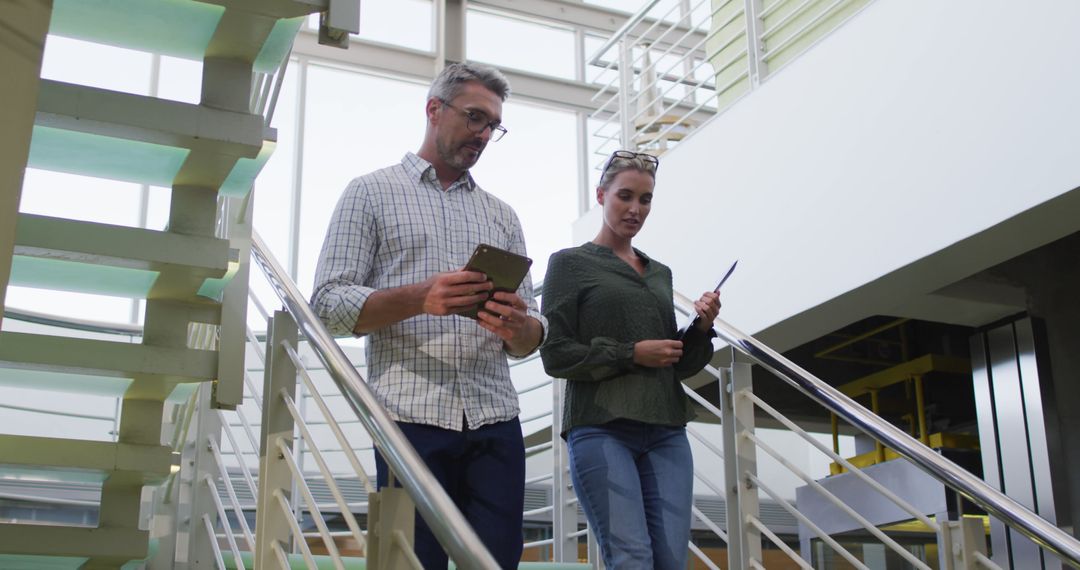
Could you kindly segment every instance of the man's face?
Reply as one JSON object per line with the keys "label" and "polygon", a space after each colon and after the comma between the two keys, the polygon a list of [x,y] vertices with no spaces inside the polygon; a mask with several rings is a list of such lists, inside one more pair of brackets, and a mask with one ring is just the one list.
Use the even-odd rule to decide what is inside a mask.
{"label": "man's face", "polygon": [[[467,82],[458,96],[449,102],[449,106],[438,101],[434,119],[436,150],[440,159],[453,168],[464,171],[475,165],[491,137],[492,130],[486,126],[493,122],[501,122],[502,101],[496,94],[478,82]],[[471,121],[474,129],[469,129]]]}

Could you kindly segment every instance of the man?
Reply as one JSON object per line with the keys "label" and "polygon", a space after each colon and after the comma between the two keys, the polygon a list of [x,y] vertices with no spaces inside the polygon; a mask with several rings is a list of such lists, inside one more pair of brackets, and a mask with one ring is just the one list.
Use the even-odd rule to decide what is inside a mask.
{"label": "man", "polygon": [[[525,246],[519,220],[510,206],[479,188],[469,173],[488,143],[503,136],[502,105],[510,91],[504,75],[490,67],[473,64],[449,64],[431,85],[425,107],[427,123],[424,140],[417,154],[407,153],[400,163],[353,180],[346,189],[332,217],[317,268],[312,306],[333,334],[370,335],[367,347],[370,386],[503,568],[516,568],[521,557],[524,472],[524,452],[516,391],[511,383],[506,356],[522,357],[535,351],[544,337],[547,324],[538,310],[528,275],[516,293],[497,292],[487,301],[492,285],[482,273],[462,270],[477,244],[484,243],[525,255]],[[416,517],[415,550],[424,568],[447,568],[447,556],[421,518]],[[378,486],[387,485],[387,463],[376,453]],[[457,314],[481,305],[477,321]]]}

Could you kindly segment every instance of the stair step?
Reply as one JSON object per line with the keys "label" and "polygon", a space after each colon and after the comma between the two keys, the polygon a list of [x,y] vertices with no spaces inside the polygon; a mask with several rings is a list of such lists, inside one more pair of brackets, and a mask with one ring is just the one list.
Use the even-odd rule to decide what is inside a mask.
{"label": "stair step", "polygon": [[173,464],[174,455],[171,448],[163,446],[53,438],[32,436],[0,435],[0,461],[9,466],[25,466],[48,467],[60,470],[74,470],[82,472],[99,472],[107,475],[119,471],[141,473],[145,484],[158,484],[168,475]]}
{"label": "stair step", "polygon": [[137,344],[12,332],[0,332],[0,364],[8,367],[113,377],[153,376],[192,381],[212,380],[217,377],[218,354],[212,351],[162,347]]}
{"label": "stair step", "polygon": [[[0,386],[18,388],[116,398],[123,397],[133,382],[132,378],[67,373],[44,370],[33,370],[6,368],[0,367]],[[192,383],[186,383],[177,385],[166,401],[170,403],[185,403],[197,385]]]}
{"label": "stair step", "polygon": [[235,160],[220,191],[227,196],[243,196],[272,152],[276,135],[273,129],[265,128],[262,117],[173,101],[42,79],[28,163],[29,167],[159,186],[171,186],[191,150],[219,156],[222,164],[229,165]]}
{"label": "stair step", "polygon": [[145,299],[153,289],[155,298],[189,298],[197,294],[209,279],[220,279],[229,273],[229,250],[227,240],[25,214],[20,214],[16,230],[16,243],[10,282],[14,285]]}
{"label": "stair step", "polygon": [[87,561],[87,557],[71,557],[20,555],[12,555],[0,554],[0,568],[8,570],[79,570],[83,564]]}
{"label": "stair step", "polygon": [[307,13],[317,9],[302,2],[263,1],[258,3],[224,0],[216,0],[212,3],[189,0],[157,0],[151,3],[144,0],[55,0],[49,33],[125,48],[201,61],[204,57],[225,10],[230,4],[243,5],[252,10],[260,10],[264,15],[279,18],[254,61],[254,71],[268,72],[277,68],[288,52],[293,40]]}
{"label": "stair step", "polygon": [[8,555],[24,555],[47,554],[50,558],[61,557],[79,557],[86,558],[99,557],[123,560],[141,560],[147,557],[149,546],[149,531],[120,528],[96,528],[25,524],[0,524],[0,551]]}

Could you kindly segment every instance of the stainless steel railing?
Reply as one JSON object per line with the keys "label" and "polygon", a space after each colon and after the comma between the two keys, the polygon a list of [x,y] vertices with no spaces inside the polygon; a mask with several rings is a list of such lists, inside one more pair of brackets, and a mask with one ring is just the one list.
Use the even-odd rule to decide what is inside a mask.
{"label": "stainless steel railing", "polygon": [[257,232],[252,233],[252,257],[260,267],[287,310],[324,364],[331,377],[369,433],[385,459],[415,504],[417,510],[431,528],[436,537],[459,567],[478,568],[498,568],[497,564],[464,517],[421,460],[395,423],[378,402],[364,381],[325,327],[317,318],[286,272],[275,259]]}
{"label": "stainless steel railing", "polygon": [[[842,393],[759,341],[718,318],[713,322],[719,338],[767,369],[844,420],[886,445],[944,484],[1006,524],[1031,538],[1036,543],[1060,557],[1071,566],[1080,568],[1080,542],[1067,533],[966,470],[938,454],[916,439],[876,415]],[[684,296],[675,294],[680,305],[691,306],[693,302]]]}

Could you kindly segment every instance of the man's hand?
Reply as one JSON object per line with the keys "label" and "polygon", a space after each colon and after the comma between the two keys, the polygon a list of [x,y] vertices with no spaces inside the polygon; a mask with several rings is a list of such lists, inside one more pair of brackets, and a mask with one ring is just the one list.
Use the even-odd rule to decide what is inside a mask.
{"label": "man's hand", "polygon": [[721,305],[718,293],[712,291],[704,292],[699,300],[695,302],[695,309],[700,319],[697,320],[696,327],[702,332],[707,332],[711,329],[720,309]]}
{"label": "man's hand", "polygon": [[456,314],[478,305],[486,300],[493,285],[483,273],[467,271],[455,271],[436,274],[422,282],[400,287],[378,290],[372,293],[365,304],[352,331],[359,336],[425,313],[442,316]]}
{"label": "man's hand", "polygon": [[422,313],[440,316],[456,314],[478,305],[488,298],[489,293],[493,286],[484,273],[460,270],[452,272],[438,273],[429,278],[422,283],[423,292]]}
{"label": "man's hand", "polygon": [[527,304],[515,293],[499,291],[494,293],[491,299],[487,301],[478,313],[478,324],[483,328],[494,333],[501,338],[511,354],[516,355],[528,354],[539,344],[542,334],[542,328],[537,320],[527,314]]}
{"label": "man's hand", "polygon": [[648,340],[640,341],[634,344],[633,361],[639,365],[654,368],[661,368],[675,364],[682,357],[682,341],[674,340],[661,339],[657,340]]}

